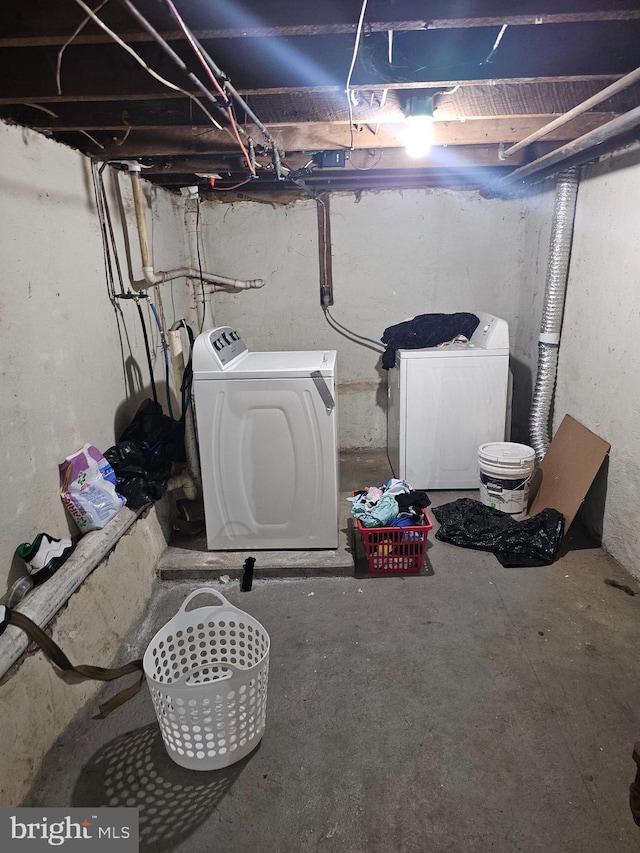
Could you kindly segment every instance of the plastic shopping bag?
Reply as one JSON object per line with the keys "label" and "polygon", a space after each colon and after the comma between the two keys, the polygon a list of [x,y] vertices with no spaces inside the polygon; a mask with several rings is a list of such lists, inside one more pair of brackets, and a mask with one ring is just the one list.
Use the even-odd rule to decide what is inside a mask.
{"label": "plastic shopping bag", "polygon": [[92,445],[86,443],[81,450],[65,459],[59,467],[60,473],[60,489],[62,501],[82,533],[103,528],[117,513],[127,501],[115,490],[116,477],[112,467],[98,449]]}

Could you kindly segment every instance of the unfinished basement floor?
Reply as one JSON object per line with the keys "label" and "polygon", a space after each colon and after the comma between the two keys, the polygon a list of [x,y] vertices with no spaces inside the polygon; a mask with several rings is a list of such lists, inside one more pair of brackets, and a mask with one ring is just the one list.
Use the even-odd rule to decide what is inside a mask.
{"label": "unfinished basement floor", "polygon": [[[492,555],[437,542],[433,523],[424,575],[400,577],[318,576],[260,579],[259,572],[251,592],[241,592],[237,580],[208,582],[264,625],[271,637],[266,729],[261,744],[247,758],[225,770],[202,772],[181,769],[165,752],[147,687],[105,720],[92,720],[98,701],[83,711],[49,752],[24,806],[139,806],[141,851],[173,850],[194,853],[303,853],[322,850],[344,853],[630,853],[639,849],[640,835],[628,807],[628,790],[636,769],[630,754],[640,732],[639,596],[633,597],[603,582],[610,577],[637,589],[637,583],[600,549],[570,550],[549,568],[504,569]],[[145,619],[122,650],[123,660],[141,653],[154,633],[173,616],[188,593],[204,585],[202,580],[159,580]],[[102,692],[101,700],[117,691],[113,684]],[[433,504],[444,503],[441,492],[432,494]]]}

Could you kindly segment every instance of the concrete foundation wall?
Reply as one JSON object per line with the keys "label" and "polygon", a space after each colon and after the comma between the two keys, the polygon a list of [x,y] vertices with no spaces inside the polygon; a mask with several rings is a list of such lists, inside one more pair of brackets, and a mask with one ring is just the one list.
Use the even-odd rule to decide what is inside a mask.
{"label": "concrete foundation wall", "polygon": [[[123,639],[137,623],[148,604],[156,563],[166,543],[154,508],[136,522],[119,542],[115,550],[88,578],[59,613],[50,626],[51,635],[75,665],[88,664],[107,667],[115,663],[117,654],[122,654]],[[19,805],[29,788],[44,756],[61,732],[88,701],[94,701],[98,712],[96,694],[104,686],[101,682],[87,681],[74,684],[65,683],[43,653],[33,647],[0,683],[0,702],[3,724],[0,728],[0,803],[3,807]],[[135,682],[136,676],[131,675],[109,685],[109,697]],[[138,658],[145,651],[142,647],[128,650],[125,660]],[[102,721],[96,720],[93,725],[100,726]]]}
{"label": "concrete foundation wall", "polygon": [[[418,314],[438,312],[485,311],[508,319],[513,343],[519,319],[525,226],[523,202],[483,198],[477,192],[415,191],[335,195],[330,198],[334,303],[330,311],[336,321],[356,334],[378,341],[385,328]],[[209,250],[216,258],[221,272],[228,265],[242,278],[266,277],[266,288],[249,295],[216,294],[216,323],[237,327],[253,350],[337,349],[338,357],[340,441],[342,447],[386,446],[386,372],[381,368],[379,351],[357,343],[327,323],[320,306],[316,203],[310,201],[274,210],[266,204],[203,205]],[[529,394],[529,386],[516,384],[515,395]],[[528,402],[521,400],[516,410],[520,417]]]}
{"label": "concrete foundation wall", "polygon": [[[36,133],[0,124],[0,377],[2,456],[0,563],[0,595],[25,566],[14,554],[16,546],[43,531],[58,537],[79,534],[59,499],[58,464],[88,441],[103,451],[112,445],[141,402],[151,392],[143,338],[134,301],[124,301],[115,310],[108,294],[99,221],[97,217],[89,159]],[[73,662],[109,666],[121,648],[122,640],[147,606],[155,564],[167,543],[155,509],[136,523],[52,622],[53,636]],[[0,707],[3,723],[0,733],[0,803],[5,806],[19,803],[43,755],[68,722],[101,686],[93,682],[66,685],[39,651],[22,659],[0,684]],[[146,185],[149,230],[156,269],[183,266],[187,258],[182,199]],[[120,175],[121,200],[115,190],[116,176],[107,168],[105,177],[125,280],[141,278],[141,265],[127,176]],[[167,325],[182,317],[194,318],[193,288],[180,280],[152,296]],[[148,305],[143,302],[159,399],[165,402],[164,362],[158,333]]]}
{"label": "concrete foundation wall", "polygon": [[640,290],[638,286],[638,271],[640,267],[640,237],[638,203],[640,195],[640,148],[636,147],[584,170],[578,196],[573,245],[560,351],[554,422],[556,429],[566,412],[612,444],[607,482],[603,537],[603,545],[623,566],[640,578],[640,404],[638,329],[640,325]]}
{"label": "concrete foundation wall", "polygon": [[[13,555],[16,546],[43,531],[58,537],[78,533],[59,498],[58,464],[89,441],[103,451],[110,447],[144,398],[150,396],[149,374],[139,318],[133,301],[121,301],[115,310],[108,296],[99,221],[97,217],[89,159],[36,133],[0,124],[0,256],[2,260],[0,291],[0,378],[3,488],[0,493],[0,514],[3,521],[0,542],[0,592],[14,575],[25,568]],[[186,255],[182,200],[147,185],[149,233],[157,269],[184,265]],[[110,195],[114,229],[120,245],[125,286],[142,275],[127,176],[121,174],[122,212],[114,192],[115,175],[107,168],[104,179]],[[167,324],[193,313],[193,290],[182,280],[151,294]],[[159,399],[165,400],[164,361],[155,321],[146,302],[142,306],[149,334]]]}
{"label": "concrete foundation wall", "polygon": [[520,285],[518,296],[517,318],[512,336],[511,363],[515,392],[513,403],[512,420],[513,426],[511,440],[529,445],[530,440],[528,420],[536,378],[538,355],[538,339],[541,325],[555,196],[555,182],[551,181],[541,185],[535,193],[524,200],[524,230]]}

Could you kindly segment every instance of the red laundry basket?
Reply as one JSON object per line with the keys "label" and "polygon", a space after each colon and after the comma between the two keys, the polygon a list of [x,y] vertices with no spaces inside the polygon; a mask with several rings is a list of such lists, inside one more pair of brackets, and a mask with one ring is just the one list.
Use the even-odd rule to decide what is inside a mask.
{"label": "red laundry basket", "polygon": [[383,527],[365,528],[358,519],[357,524],[366,554],[370,573],[383,575],[409,573],[419,573],[422,569],[428,534],[433,525],[427,511],[423,510],[425,524],[416,526],[398,527]]}

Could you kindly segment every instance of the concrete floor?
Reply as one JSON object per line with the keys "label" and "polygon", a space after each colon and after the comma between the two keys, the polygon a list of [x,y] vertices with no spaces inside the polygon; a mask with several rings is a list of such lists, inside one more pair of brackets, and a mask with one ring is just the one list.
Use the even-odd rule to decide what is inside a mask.
{"label": "concrete floor", "polygon": [[[504,569],[493,556],[440,543],[431,535],[428,552],[429,573],[411,577],[316,577],[258,580],[249,594],[240,592],[237,582],[212,584],[266,626],[272,641],[266,729],[261,745],[246,759],[226,770],[204,773],[180,769],[165,753],[147,688],[104,721],[92,720],[98,702],[82,712],[50,752],[24,806],[140,806],[141,851],[300,853],[325,850],[343,853],[535,853],[628,853],[639,850],[640,834],[628,808],[628,787],[636,771],[630,752],[640,733],[640,657],[637,652],[640,599],[604,584],[611,577],[637,588],[636,582],[599,549],[571,550],[549,568]],[[202,582],[160,581],[147,616],[122,657],[142,652],[152,635],[175,613],[185,596]],[[444,503],[441,492],[432,494],[433,504]]]}
{"label": "concrete floor", "polygon": [[158,571],[160,578],[176,580],[209,578],[226,574],[232,577],[240,577],[245,557],[252,556],[257,557],[257,568],[264,577],[319,576],[325,575],[349,576],[353,574],[353,562],[350,515],[351,505],[346,499],[354,490],[371,485],[379,485],[393,476],[385,451],[376,449],[340,453],[340,491],[338,496],[339,522],[338,548],[330,550],[291,551],[211,552],[207,550],[205,533],[192,537],[174,535],[169,547],[159,562]]}

